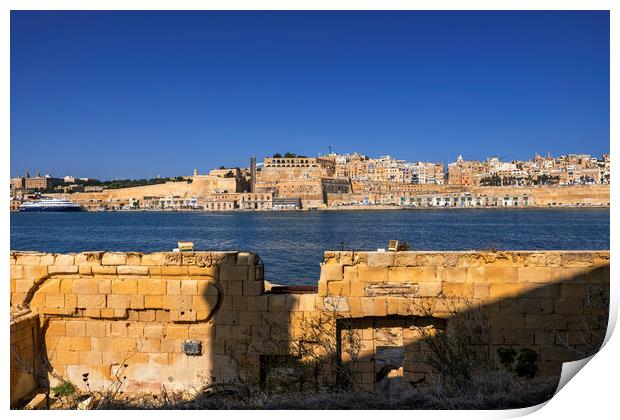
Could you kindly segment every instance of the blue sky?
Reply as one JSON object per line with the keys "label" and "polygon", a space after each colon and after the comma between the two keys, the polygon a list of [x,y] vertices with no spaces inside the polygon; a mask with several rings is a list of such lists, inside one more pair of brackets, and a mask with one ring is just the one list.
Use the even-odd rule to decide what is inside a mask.
{"label": "blue sky", "polygon": [[481,159],[494,154],[509,160],[530,158],[535,152],[558,154],[583,152],[598,155],[609,151],[609,12],[152,12],[12,12],[11,16],[11,175],[39,171],[57,176],[72,175],[107,179],[180,175],[225,166],[247,166],[248,157],[289,151],[310,155],[328,152],[330,146],[339,153],[358,152],[374,156],[388,154],[407,160],[453,161],[460,152],[467,159]]}

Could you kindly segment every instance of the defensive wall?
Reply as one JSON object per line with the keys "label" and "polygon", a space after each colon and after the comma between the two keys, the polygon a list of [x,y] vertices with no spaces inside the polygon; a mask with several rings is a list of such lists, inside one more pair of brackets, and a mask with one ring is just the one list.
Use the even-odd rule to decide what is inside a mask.
{"label": "defensive wall", "polygon": [[146,197],[151,196],[161,197],[170,196],[179,196],[187,198],[193,196],[203,196],[211,194],[217,190],[226,191],[233,193],[237,192],[237,179],[233,177],[229,178],[206,175],[198,175],[191,177],[192,182],[183,181],[133,187],[114,189],[106,189],[101,192],[80,192],[69,194],[61,193],[57,195],[67,198],[76,202],[82,202],[90,200],[96,200],[107,201],[137,199],[142,200]]}
{"label": "defensive wall", "polygon": [[[336,206],[345,203],[359,202],[367,198],[372,202],[392,197],[396,203],[402,197],[408,197],[421,195],[470,193],[474,195],[484,195],[492,197],[511,197],[527,195],[532,203],[531,207],[570,206],[586,205],[593,206],[609,206],[610,200],[610,188],[608,184],[590,185],[556,186],[536,186],[520,187],[516,186],[504,187],[492,187],[445,185],[421,184],[392,184],[389,190],[374,192],[362,191],[358,188],[353,188],[353,193],[347,194],[327,194],[327,202],[328,206]],[[398,186],[405,188],[401,191]]]}
{"label": "defensive wall", "polygon": [[[341,368],[350,373],[348,385],[374,391],[423,386],[434,372],[427,362],[432,337],[458,329],[470,332],[475,345],[493,361],[499,348],[530,349],[536,356],[537,372],[535,380],[558,382],[563,362],[580,359],[598,350],[606,331],[610,274],[608,251],[526,251],[402,252],[326,251],[317,288],[276,287],[265,280],[264,267],[256,254],[244,252],[185,252],[135,253],[85,252],[77,254],[53,254],[30,252],[10,252],[11,332],[11,404],[15,404],[38,388],[68,380],[79,387],[95,389],[117,386],[124,391],[158,392],[165,389],[197,389],[206,384],[236,381],[263,387],[284,380],[288,390],[342,381]],[[314,368],[290,370],[293,364]]]}

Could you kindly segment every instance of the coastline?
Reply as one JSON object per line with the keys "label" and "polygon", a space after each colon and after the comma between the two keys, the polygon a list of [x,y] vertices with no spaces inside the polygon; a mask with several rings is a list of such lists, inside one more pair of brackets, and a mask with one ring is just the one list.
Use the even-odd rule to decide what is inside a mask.
{"label": "coastline", "polygon": [[[284,210],[243,210],[239,209],[220,211],[215,211],[200,209],[141,209],[129,210],[125,209],[121,210],[91,210],[83,209],[81,213],[122,213],[155,212],[190,213],[275,213],[298,212],[337,211],[421,211],[430,210],[441,211],[460,210],[464,211],[473,210],[541,210],[545,209],[552,210],[597,209],[610,209],[610,205],[573,205],[551,206],[499,206],[469,207],[438,206],[420,207],[412,207],[381,205],[374,205],[370,206],[342,206],[306,209]],[[18,210],[11,209],[9,213],[23,213]],[[61,212],[29,212],[32,213],[63,213]]]}

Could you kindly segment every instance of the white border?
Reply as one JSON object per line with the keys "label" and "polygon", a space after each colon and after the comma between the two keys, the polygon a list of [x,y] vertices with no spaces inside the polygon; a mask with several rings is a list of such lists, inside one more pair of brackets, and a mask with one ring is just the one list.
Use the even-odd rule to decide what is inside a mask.
{"label": "white border", "polygon": [[[611,126],[611,138],[620,139],[618,117],[618,77],[620,73],[618,46],[620,19],[618,2],[599,0],[588,1],[566,0],[561,2],[549,0],[463,1],[456,0],[436,1],[403,0],[363,1],[320,0],[287,2],[274,0],[252,1],[203,2],[187,0],[168,1],[162,0],[98,0],[86,1],[64,0],[51,1],[35,0],[5,0],[0,5],[1,14],[0,27],[0,90],[2,97],[0,108],[0,130],[2,142],[2,175],[7,182],[10,177],[9,169],[10,161],[9,147],[10,129],[10,77],[10,10],[251,10],[478,10],[610,10],[611,38],[610,104]],[[537,418],[610,418],[617,409],[616,387],[620,371],[617,359],[620,347],[617,337],[612,337],[606,345],[578,375],[577,379],[571,381],[540,410],[532,409],[504,411],[417,411],[410,413],[394,413],[395,415],[420,416],[427,418],[498,418],[521,416],[536,411],[533,416]],[[318,416],[339,417],[372,417],[383,414],[367,411],[349,411],[327,412],[293,411],[278,413],[261,411],[247,412],[212,411],[207,414],[203,412],[183,412],[183,417],[206,416],[218,418],[254,416],[265,418],[280,415],[313,420]],[[1,365],[5,409],[9,411],[9,366],[6,359]],[[0,226],[2,230],[1,242],[4,256],[9,252],[9,216],[6,212]],[[7,257],[2,260],[2,269],[5,291],[1,296],[4,309],[9,307],[8,284],[9,270]],[[78,412],[36,412],[14,411],[9,414],[15,416],[76,416]],[[611,207],[611,254],[615,252],[615,241],[618,231],[615,206]],[[618,312],[618,291],[612,280],[612,301],[610,317],[614,325]],[[7,347],[9,332],[9,315],[7,310],[1,326]],[[612,142],[610,149],[615,174],[617,146]],[[111,413],[93,411],[85,415],[101,418]],[[614,181],[611,190],[611,201],[615,202],[618,187]],[[611,279],[617,279],[620,270],[612,263]],[[8,194],[3,194],[1,205],[8,209]],[[165,417],[167,412],[149,412],[149,416]]]}

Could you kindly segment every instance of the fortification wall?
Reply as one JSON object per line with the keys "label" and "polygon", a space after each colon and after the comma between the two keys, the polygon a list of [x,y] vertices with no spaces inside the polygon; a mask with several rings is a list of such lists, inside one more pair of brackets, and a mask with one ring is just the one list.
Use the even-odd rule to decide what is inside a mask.
{"label": "fortification wall", "polygon": [[75,201],[94,200],[101,200],[105,201],[114,200],[142,199],[146,196],[164,197],[169,196],[179,196],[187,198],[193,196],[203,196],[213,193],[217,190],[225,190],[232,193],[237,192],[237,182],[236,178],[225,178],[206,175],[193,176],[191,184],[184,181],[178,182],[168,182],[161,184],[115,189],[107,189],[101,192],[82,192],[70,194],[57,194]]}
{"label": "fortification wall", "polygon": [[583,204],[608,206],[610,202],[610,185],[576,185],[574,186],[552,186],[530,187],[468,187],[466,190],[476,194],[482,194],[502,196],[513,196],[526,194],[532,197],[534,206],[545,207],[551,205],[572,205]]}
{"label": "fortification wall", "polygon": [[530,197],[531,204],[527,207],[572,206],[581,205],[608,206],[610,202],[610,190],[609,185],[548,186],[532,187],[468,187],[449,185],[422,184],[417,187],[415,191],[404,193],[396,191],[381,193],[374,192],[370,193],[357,190],[350,194],[337,194],[329,193],[326,200],[330,206],[362,201],[366,198],[372,201],[380,200],[386,196],[392,196],[396,198],[403,196],[411,196],[433,194],[463,193],[467,192],[478,195],[494,196],[500,198],[506,196],[513,197],[526,195]]}
{"label": "fortification wall", "polygon": [[39,318],[37,314],[31,313],[10,322],[10,387],[11,391],[10,404],[13,405],[19,401],[32,395],[38,388],[40,378],[37,378],[37,372],[40,372],[41,367],[38,362],[39,322]]}
{"label": "fortification wall", "polygon": [[[11,303],[13,311],[31,310],[41,324],[41,337],[36,344],[36,352],[45,356],[51,383],[66,378],[78,386],[99,389],[112,385],[128,391],[152,391],[199,388],[205,384],[233,381],[255,384],[277,383],[285,375],[288,388],[338,380],[333,371],[344,366],[351,375],[351,382],[376,392],[396,385],[417,386],[426,382],[433,368],[426,363],[431,337],[457,329],[470,329],[476,333],[476,345],[493,359],[499,348],[531,349],[536,354],[540,380],[558,380],[562,362],[579,359],[597,350],[604,336],[608,307],[593,304],[593,291],[601,291],[603,302],[609,291],[609,251],[435,252],[340,252],[326,252],[317,293],[279,292],[264,281],[262,264],[254,253],[232,252],[159,253],[150,254],[91,252],[76,254],[11,253]],[[290,369],[282,376],[283,368],[296,364],[319,366],[310,377],[291,383]],[[186,340],[195,340],[196,354],[184,347]],[[599,321],[584,332],[584,318]],[[300,369],[300,375],[308,375],[308,369]]]}

